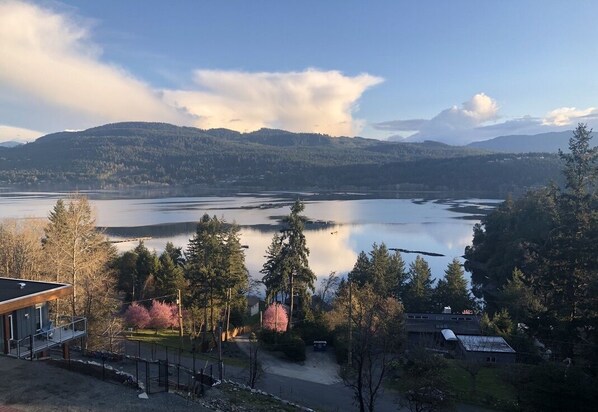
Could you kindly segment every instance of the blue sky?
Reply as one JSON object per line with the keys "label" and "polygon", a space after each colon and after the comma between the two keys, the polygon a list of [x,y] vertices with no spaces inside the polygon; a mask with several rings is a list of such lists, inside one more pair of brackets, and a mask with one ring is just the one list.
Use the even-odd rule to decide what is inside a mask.
{"label": "blue sky", "polygon": [[286,1],[61,1],[27,2],[0,0],[0,75],[0,140],[33,138],[41,133],[84,128],[122,120],[154,120],[205,128],[224,127],[245,131],[266,127],[388,139],[436,140],[457,144],[508,134],[530,134],[571,128],[579,121],[596,124],[598,87],[598,43],[598,2],[530,1]]}

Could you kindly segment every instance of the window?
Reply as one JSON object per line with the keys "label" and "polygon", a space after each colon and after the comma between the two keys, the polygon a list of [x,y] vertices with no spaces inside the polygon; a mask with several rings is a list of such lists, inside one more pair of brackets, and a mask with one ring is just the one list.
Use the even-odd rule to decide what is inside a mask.
{"label": "window", "polygon": [[14,329],[13,316],[11,313],[9,316],[8,314],[9,332],[9,340],[14,340]]}
{"label": "window", "polygon": [[35,307],[35,312],[36,330],[41,330],[43,326],[43,312],[42,314],[43,307],[40,305]]}

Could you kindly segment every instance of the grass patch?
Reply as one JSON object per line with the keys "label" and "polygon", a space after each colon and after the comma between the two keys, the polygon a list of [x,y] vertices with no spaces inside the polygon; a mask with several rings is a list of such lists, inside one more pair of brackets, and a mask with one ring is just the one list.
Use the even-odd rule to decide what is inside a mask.
{"label": "grass patch", "polygon": [[[194,347],[196,359],[213,361],[217,359],[217,349],[213,348],[210,352],[205,353],[199,352],[199,342],[193,343],[189,336],[179,337],[178,330],[159,330],[156,334],[156,330],[145,329],[141,329],[127,334],[127,338],[132,341],[140,341],[146,344],[156,344],[157,350],[164,351],[163,347],[167,347],[174,357],[180,348],[182,356],[192,357]],[[223,360],[224,363],[231,366],[247,366],[247,362],[245,354],[238,349],[237,345],[233,342],[222,342]]]}
{"label": "grass patch", "polygon": [[[515,388],[503,378],[504,374],[500,365],[492,366],[486,365],[482,366],[475,377],[475,392],[473,389],[472,379],[470,375],[461,365],[459,360],[447,360],[447,365],[442,372],[443,376],[448,384],[448,390],[452,393],[454,402],[477,405],[492,409],[501,410],[514,410],[517,401]],[[394,378],[385,383],[385,387],[396,390],[400,393],[404,393],[408,387],[408,382],[402,377],[403,373],[402,371]],[[505,365],[506,368],[511,365]]]}
{"label": "grass patch", "polygon": [[503,379],[503,374],[500,366],[482,366],[475,376],[475,391],[471,375],[463,368],[458,360],[448,360],[447,367],[444,371],[444,375],[449,385],[450,389],[455,395],[457,400],[466,403],[481,405],[489,407],[496,407],[508,409],[517,402],[515,388]]}

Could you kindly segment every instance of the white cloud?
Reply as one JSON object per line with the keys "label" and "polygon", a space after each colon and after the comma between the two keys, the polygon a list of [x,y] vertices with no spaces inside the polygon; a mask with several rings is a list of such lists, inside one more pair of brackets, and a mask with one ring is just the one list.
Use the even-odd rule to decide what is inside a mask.
{"label": "white cloud", "polygon": [[264,127],[285,129],[290,131],[319,132],[334,135],[354,135],[361,130],[361,122],[353,118],[357,101],[366,89],[381,82],[383,79],[367,74],[363,74],[353,77],[346,76],[337,71],[324,71],[312,69],[299,72],[265,72],[253,73],[234,71],[197,70],[193,76],[199,90],[172,90],[164,92],[165,100],[176,106],[183,108],[197,117],[195,125],[202,128],[225,127],[240,131],[251,131]]}
{"label": "white cloud", "polygon": [[244,131],[265,127],[349,135],[355,134],[361,127],[361,121],[353,117],[359,98],[366,89],[383,80],[367,74],[350,77],[336,71],[323,71],[312,69],[299,72],[277,73],[251,73],[231,71],[197,70],[194,74],[194,81],[197,87],[192,90],[157,90],[132,75],[122,68],[102,60],[102,50],[93,40],[89,24],[76,16],[28,3],[10,0],[0,3],[0,105],[9,106],[11,115],[5,114],[1,122],[52,131],[69,128],[84,128],[104,123],[129,120],[160,121],[206,128],[223,127]]}
{"label": "white cloud", "polygon": [[550,111],[543,120],[542,124],[549,126],[564,126],[569,125],[576,121],[582,121],[589,116],[598,114],[598,109],[592,107],[585,109],[581,110],[574,107],[563,107]]}
{"label": "white cloud", "polygon": [[44,132],[22,128],[5,125],[0,125],[0,142],[7,141],[15,141],[22,142],[31,141],[45,134]]}
{"label": "white cloud", "polygon": [[180,122],[184,119],[182,115],[162,101],[159,95],[148,86],[118,67],[99,61],[100,49],[90,41],[87,29],[73,18],[26,3],[9,1],[0,4],[0,48],[2,55],[0,62],[0,86],[17,91],[25,100],[33,97],[53,106],[61,107],[76,114],[88,116],[98,122],[126,120],[147,120]]}
{"label": "white cloud", "polygon": [[437,115],[430,119],[416,119],[396,120],[384,122],[373,125],[378,130],[400,132],[387,139],[395,141],[416,141],[433,140],[455,145],[461,145],[505,135],[527,135],[566,130],[574,122],[588,123],[592,127],[598,118],[598,109],[591,107],[583,110],[572,107],[565,107],[556,109],[550,112],[544,117],[533,117],[528,115],[499,122],[499,107],[496,101],[483,93],[478,93],[459,107],[455,106],[444,110]]}
{"label": "white cloud", "polygon": [[[417,132],[407,138],[411,141],[421,141],[431,139],[453,144],[462,144],[469,143],[472,138],[468,132],[479,126],[498,119],[498,105],[495,100],[483,93],[478,93],[460,106],[454,106],[444,110],[429,120],[419,119],[397,120],[375,124],[374,127],[381,130],[392,130],[402,132]],[[402,140],[401,135],[393,140]]]}

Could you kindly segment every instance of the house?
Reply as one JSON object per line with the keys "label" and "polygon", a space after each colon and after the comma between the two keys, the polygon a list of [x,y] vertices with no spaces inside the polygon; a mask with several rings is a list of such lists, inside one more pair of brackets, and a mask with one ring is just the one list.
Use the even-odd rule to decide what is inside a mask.
{"label": "house", "polygon": [[406,313],[404,316],[405,323],[404,324],[409,346],[423,346],[429,349],[437,349],[441,351],[454,350],[456,346],[456,339],[450,340],[446,338],[447,333],[442,330],[449,330],[453,335],[479,335],[481,332],[479,320],[479,316],[472,314],[433,313]]}
{"label": "house", "polygon": [[459,352],[460,356],[466,361],[486,363],[514,363],[516,360],[516,352],[502,337],[496,336],[462,335],[457,335]]}
{"label": "house", "polygon": [[68,342],[86,336],[86,318],[62,317],[56,324],[50,320],[48,306],[49,302],[71,296],[73,292],[73,287],[67,284],[35,281],[20,279],[0,278],[0,354],[22,358],[29,358],[46,352],[51,348],[62,345],[65,356],[68,356]]}
{"label": "house", "polygon": [[250,316],[253,316],[259,313],[260,298],[256,296],[250,295],[247,298],[247,306],[248,312]]}

